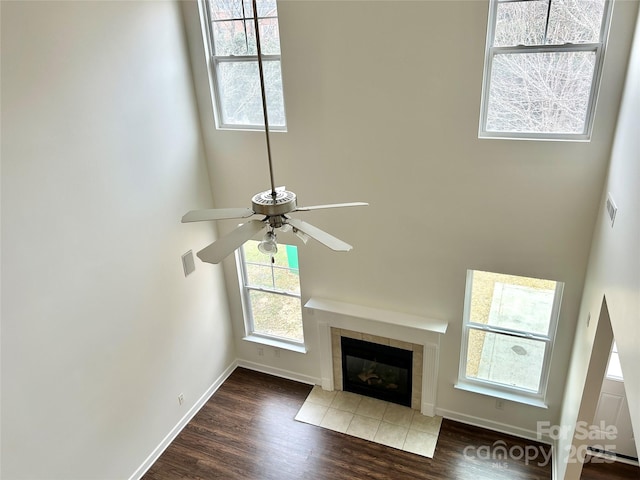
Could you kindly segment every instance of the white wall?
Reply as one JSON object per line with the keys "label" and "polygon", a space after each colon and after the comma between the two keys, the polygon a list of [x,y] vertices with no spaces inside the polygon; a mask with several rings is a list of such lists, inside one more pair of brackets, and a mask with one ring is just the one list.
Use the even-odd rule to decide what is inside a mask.
{"label": "white wall", "polygon": [[[2,462],[0,476],[4,479],[100,479],[129,477],[235,358],[222,276],[198,263],[196,273],[184,279],[180,257],[186,250],[202,248],[214,238],[211,225],[180,225],[180,216],[190,208],[212,205],[179,6],[177,2],[60,2],[2,2]],[[185,395],[185,405],[178,406],[177,394]]]}
{"label": "white wall", "polygon": [[[592,351],[600,306],[605,298],[619,354],[631,416],[633,429],[636,434],[636,446],[640,448],[640,375],[637,370],[640,363],[640,189],[640,165],[639,161],[640,143],[640,17],[638,17],[634,42],[628,70],[608,175],[601,197],[583,298],[580,311],[579,325],[574,346],[562,413],[562,424],[570,426],[575,424],[583,395],[589,362]],[[618,208],[614,226],[610,224],[605,208],[606,196],[610,191]],[[579,479],[580,468],[570,467],[564,478],[564,464],[561,478]],[[573,440],[569,437],[561,439],[560,452],[566,452]],[[599,395],[599,388],[585,395]],[[587,318],[593,319],[587,328]]]}
{"label": "white wall", "polygon": [[[340,255],[312,242],[300,249],[302,300],[317,296],[448,320],[451,326],[443,340],[438,405],[450,413],[463,413],[499,428],[508,423],[521,435],[535,431],[536,419],[557,421],[574,332],[593,230],[613,134],[637,2],[617,2],[592,141],[588,143],[482,140],[477,137],[488,1],[292,1],[278,2],[288,133],[271,135],[276,182],[297,193],[300,205],[352,201],[369,201],[369,208],[309,212],[297,215],[354,245],[354,251]],[[566,284],[546,410],[508,403],[503,411],[496,410],[494,399],[453,389],[458,369],[465,277],[467,267],[560,280]],[[214,201],[218,207],[248,206],[251,196],[269,186],[263,133],[207,130],[207,146]],[[233,257],[224,263],[237,348],[241,359],[305,379],[319,378],[318,336],[306,311],[308,355],[282,352],[279,358],[268,348],[260,358],[255,345],[242,341],[243,323]],[[203,124],[212,121],[206,74],[196,73]],[[230,231],[237,221],[219,222],[221,231]],[[295,236],[283,233],[280,241],[298,243]]]}

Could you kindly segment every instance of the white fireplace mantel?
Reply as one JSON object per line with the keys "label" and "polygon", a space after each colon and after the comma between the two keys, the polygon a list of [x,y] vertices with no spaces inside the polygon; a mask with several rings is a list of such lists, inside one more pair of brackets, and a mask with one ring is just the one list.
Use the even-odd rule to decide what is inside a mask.
{"label": "white fireplace mantel", "polygon": [[333,363],[330,327],[346,329],[407,342],[420,344],[424,346],[421,413],[433,416],[435,411],[440,336],[446,332],[447,322],[391,311],[320,298],[312,298],[304,305],[314,317],[318,328],[321,368],[322,388],[326,390],[334,390]]}

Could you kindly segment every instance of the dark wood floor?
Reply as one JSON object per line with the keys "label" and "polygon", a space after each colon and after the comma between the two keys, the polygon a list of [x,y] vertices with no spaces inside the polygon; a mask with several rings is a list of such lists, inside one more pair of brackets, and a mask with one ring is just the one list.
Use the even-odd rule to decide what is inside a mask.
{"label": "dark wood floor", "polygon": [[587,456],[587,461],[584,465],[582,471],[581,480],[640,480],[640,467],[622,463],[621,462],[609,463],[602,462],[600,458]]}
{"label": "dark wood floor", "polygon": [[[143,478],[147,480],[188,479],[296,480],[303,479],[313,480],[366,479],[490,480],[551,479],[551,464],[537,465],[544,462],[542,452],[526,466],[525,460],[493,459],[487,454],[496,441],[502,441],[507,450],[518,453],[528,447],[548,450],[545,446],[448,420],[443,421],[434,459],[430,459],[296,421],[294,417],[310,391],[310,386],[239,368],[226,381],[171,444]],[[587,477],[594,480],[605,477]]]}

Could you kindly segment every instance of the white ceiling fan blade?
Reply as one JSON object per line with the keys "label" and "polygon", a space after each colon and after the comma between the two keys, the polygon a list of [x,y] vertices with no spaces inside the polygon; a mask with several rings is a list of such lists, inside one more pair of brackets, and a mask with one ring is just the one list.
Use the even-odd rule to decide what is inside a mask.
{"label": "white ceiling fan blade", "polygon": [[336,208],[348,207],[363,206],[367,206],[370,204],[363,202],[349,202],[351,203],[328,204],[324,205],[308,206],[306,207],[302,206],[298,206],[295,211],[308,211],[321,209]]}
{"label": "white ceiling fan blade", "polygon": [[287,222],[296,229],[323,244],[333,250],[338,251],[350,251],[353,247],[345,242],[310,224],[301,220],[293,218],[288,218]]}
{"label": "white ceiling fan blade", "polygon": [[197,256],[204,262],[215,264],[220,262],[257,233],[265,227],[265,222],[258,220],[252,220],[238,227],[227,235],[220,238],[208,246],[198,252]]}
{"label": "white ceiling fan blade", "polygon": [[238,218],[246,218],[252,216],[254,213],[250,208],[225,208],[223,209],[214,209],[194,210],[190,211],[182,217],[182,223],[203,221]]}

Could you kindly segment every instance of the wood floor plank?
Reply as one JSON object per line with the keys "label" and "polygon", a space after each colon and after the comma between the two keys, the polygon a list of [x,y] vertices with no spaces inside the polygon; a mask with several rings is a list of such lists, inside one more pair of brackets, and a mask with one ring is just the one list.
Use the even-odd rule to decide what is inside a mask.
{"label": "wood floor plank", "polygon": [[601,461],[603,460],[597,457],[587,456],[586,462],[583,466],[581,480],[640,480],[640,467],[619,462],[610,463]]}
{"label": "wood floor plank", "polygon": [[[293,419],[311,390],[311,386],[244,369],[238,367],[177,437],[144,476],[144,480],[188,479],[263,480],[352,480],[356,479],[389,480],[415,479],[420,480],[539,480],[551,478],[551,465],[512,459],[498,460],[471,454],[481,447],[489,448],[500,440],[509,449],[525,448],[530,445],[547,450],[546,446],[444,419],[434,457],[430,459],[297,421]],[[589,477],[589,480],[598,480],[605,477]]]}

